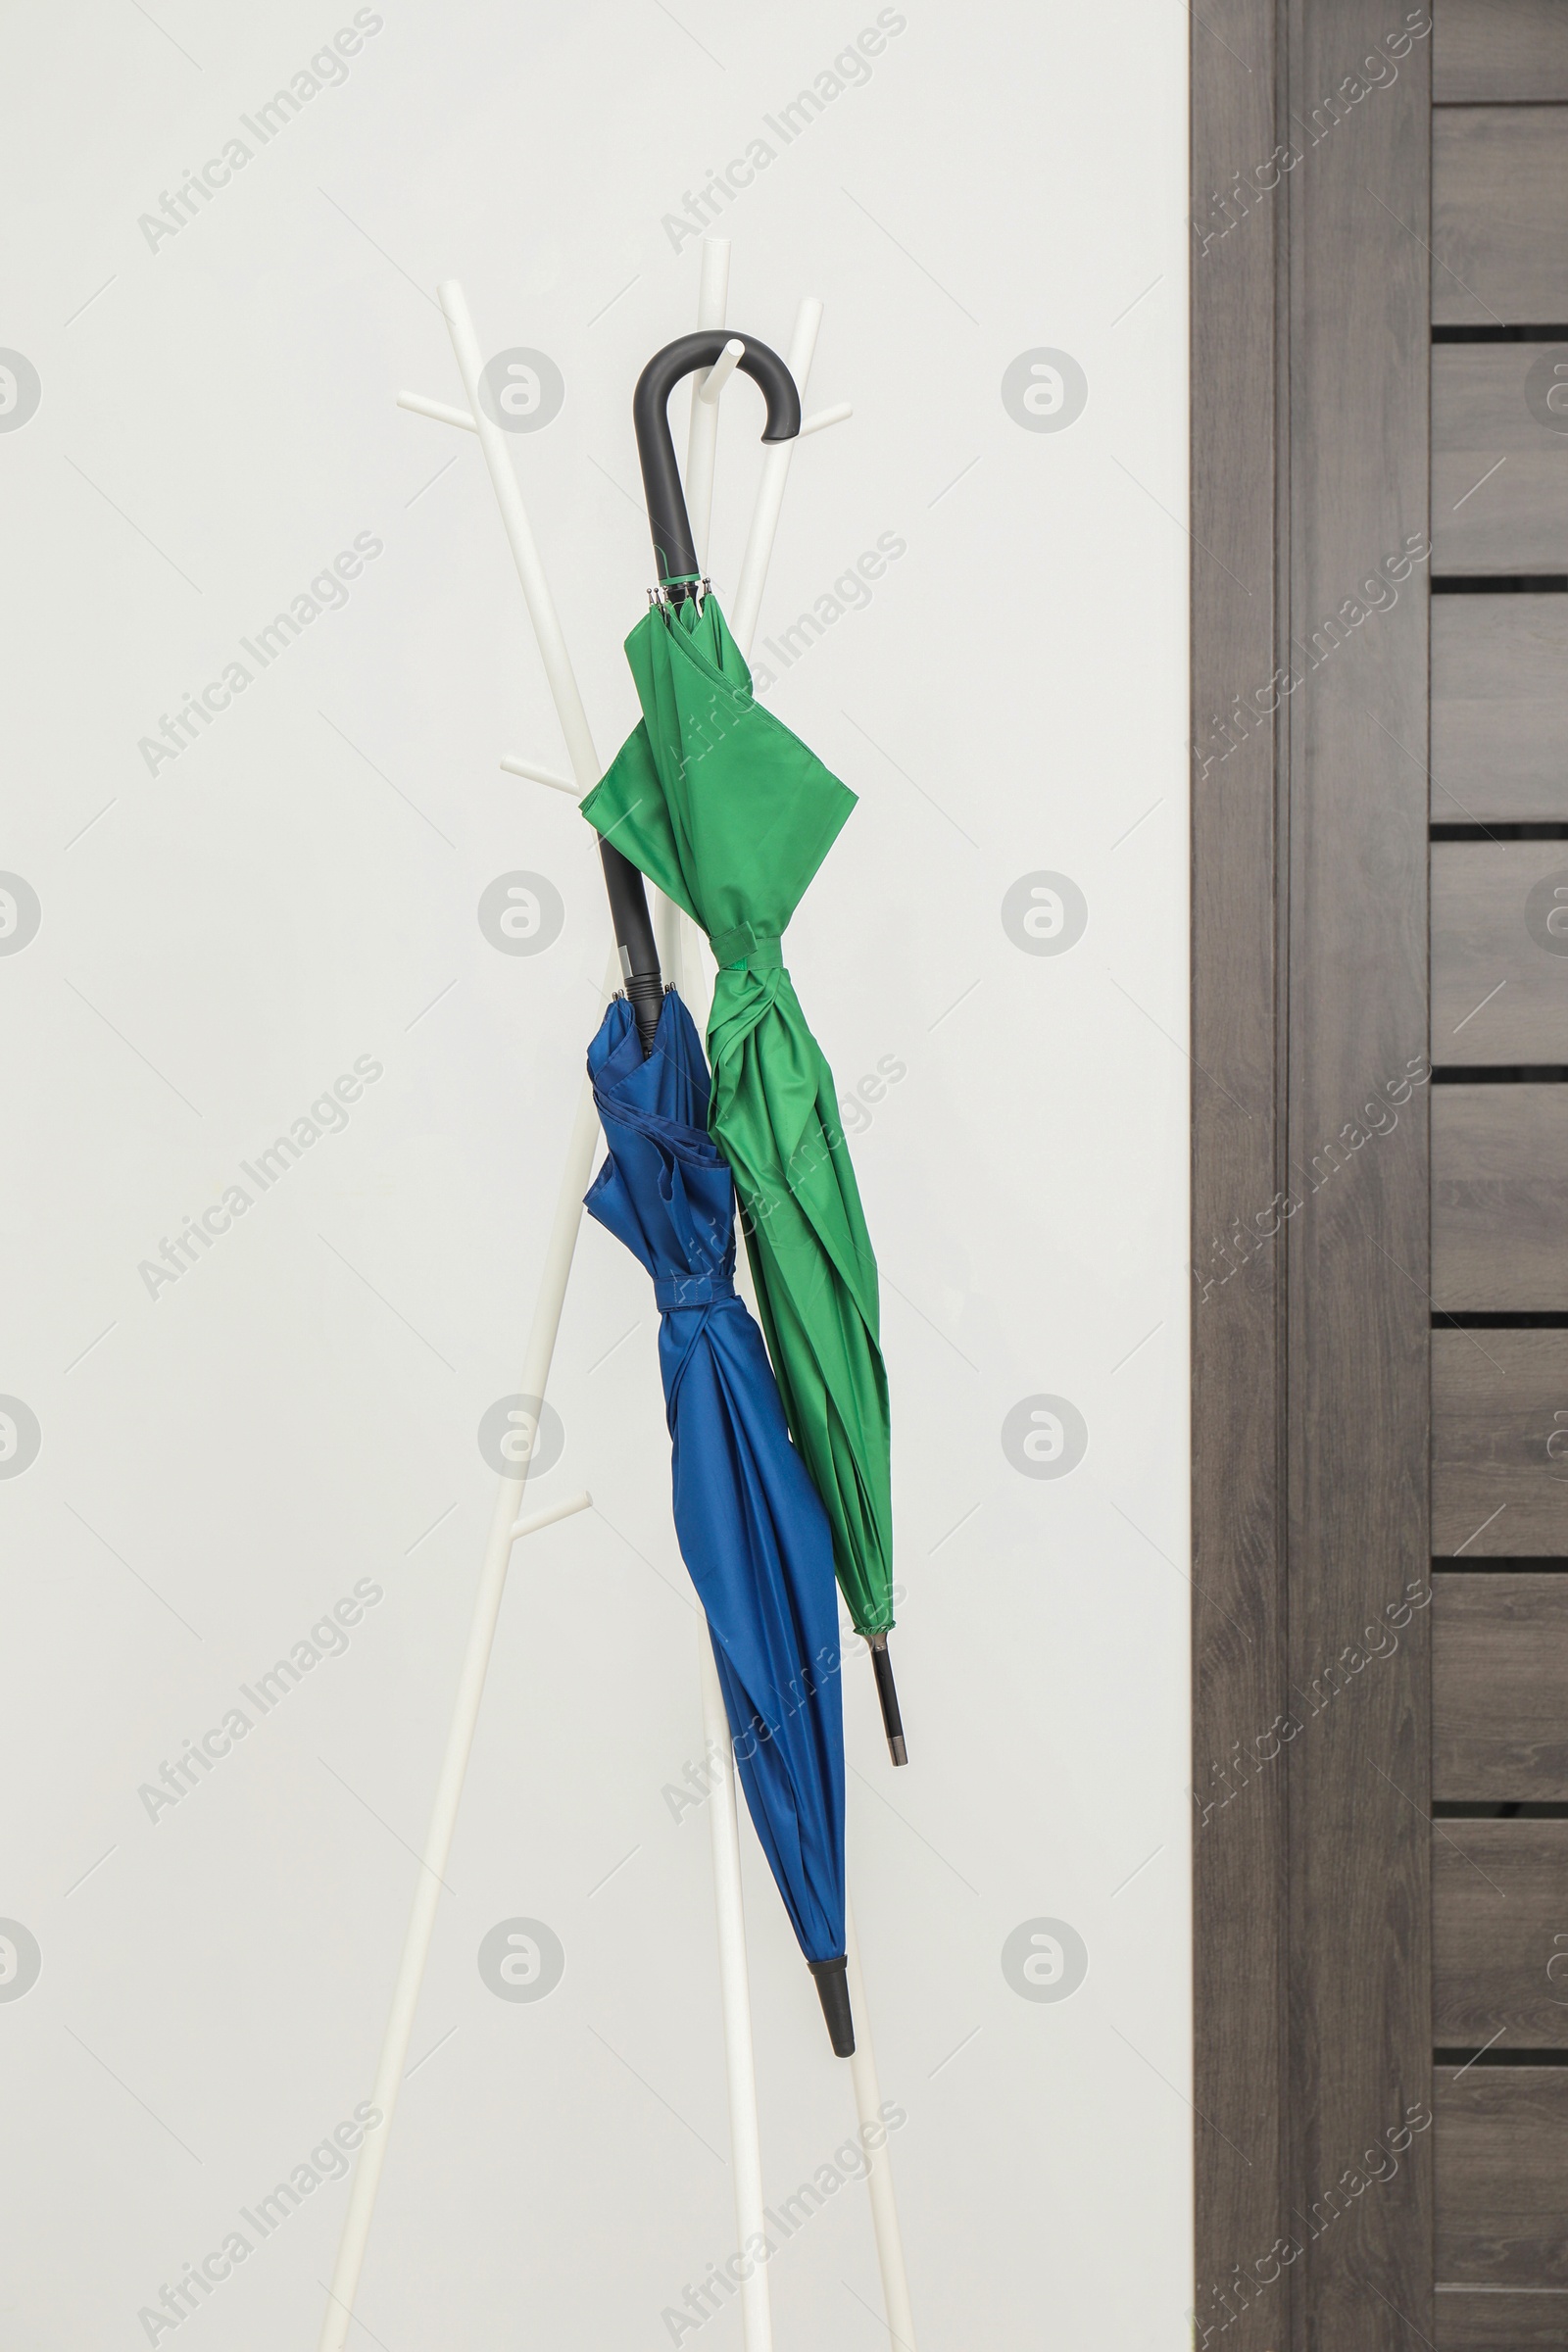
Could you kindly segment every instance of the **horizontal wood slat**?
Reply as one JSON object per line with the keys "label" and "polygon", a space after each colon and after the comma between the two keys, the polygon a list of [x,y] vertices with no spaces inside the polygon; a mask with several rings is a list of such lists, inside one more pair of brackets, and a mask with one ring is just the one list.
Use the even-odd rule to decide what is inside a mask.
{"label": "horizontal wood slat", "polygon": [[1541,423],[1529,406],[1527,379],[1538,365],[1568,367],[1568,344],[1509,344],[1435,346],[1432,355],[1432,534],[1434,574],[1568,573],[1568,433]]}
{"label": "horizontal wood slat", "polygon": [[1434,0],[1434,102],[1568,100],[1568,12],[1559,0]]}
{"label": "horizontal wood slat", "polygon": [[1568,1064],[1568,842],[1435,843],[1432,857],[1432,1057],[1435,1064]]}
{"label": "horizontal wood slat", "polygon": [[1568,820],[1568,595],[1518,593],[1506,595],[1443,595],[1432,599],[1432,815],[1435,822]]}
{"label": "horizontal wood slat", "polygon": [[[1433,1579],[1433,1797],[1449,1802],[1558,1802],[1568,1799],[1568,1574],[1496,1570],[1442,1573]],[[1452,1824],[1452,1834],[1461,1846],[1473,1823]]]}
{"label": "horizontal wood slat", "polygon": [[1468,2291],[1440,2286],[1435,2299],[1437,2352],[1561,2352],[1568,2339],[1568,2290]]}
{"label": "horizontal wood slat", "polygon": [[1568,322],[1568,107],[1478,105],[1439,110],[1433,116],[1432,317],[1436,323]]}
{"label": "horizontal wood slat", "polygon": [[1432,1474],[1434,1556],[1556,1558],[1568,1556],[1568,1330],[1437,1329],[1432,1336]]}
{"label": "horizontal wood slat", "polygon": [[1461,1083],[1432,1088],[1432,1292],[1435,1307],[1451,1311],[1568,1310],[1568,1084],[1470,1085]]}
{"label": "horizontal wood slat", "polygon": [[1505,2047],[1568,2047],[1568,1820],[1514,1819],[1446,1819],[1434,1822],[1433,1868],[1434,1955],[1433,2033],[1435,2045],[1480,2049],[1501,2033]]}
{"label": "horizontal wood slat", "polygon": [[1454,2283],[1568,2287],[1568,2068],[1471,2067],[1457,2079],[1448,2068],[1434,2073],[1437,2279]]}

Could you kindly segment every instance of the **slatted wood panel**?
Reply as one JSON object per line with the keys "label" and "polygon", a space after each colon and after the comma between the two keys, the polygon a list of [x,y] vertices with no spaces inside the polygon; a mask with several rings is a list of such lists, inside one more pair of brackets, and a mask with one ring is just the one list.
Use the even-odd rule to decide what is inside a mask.
{"label": "slatted wood panel", "polygon": [[1561,2290],[1465,2291],[1439,2284],[1436,2299],[1436,2352],[1561,2352],[1568,2341],[1568,2297]]}
{"label": "slatted wood panel", "polygon": [[[1505,595],[1445,594],[1432,599],[1432,814],[1435,822],[1568,820],[1568,595],[1517,593]],[[1567,27],[1568,9],[1551,0]]]}
{"label": "slatted wood panel", "polygon": [[1432,1057],[1435,1064],[1568,1064],[1568,841],[1434,844],[1432,858]]}
{"label": "slatted wood panel", "polygon": [[1437,110],[1433,119],[1433,321],[1439,323],[1495,324],[1568,321],[1568,107],[1477,105]]}
{"label": "slatted wood panel", "polygon": [[1432,1298],[1437,1309],[1449,1311],[1568,1310],[1568,1084],[1456,1085],[1432,1088]]}
{"label": "slatted wood panel", "polygon": [[[1456,1802],[1568,1801],[1568,1575],[1495,1570],[1444,1572],[1433,1579],[1433,1794],[1438,1799]],[[1568,1911],[1568,1881],[1563,1882],[1564,1906]],[[1462,1844],[1465,1825],[1452,1830]]]}
{"label": "slatted wood panel", "polygon": [[1568,2068],[1475,2066],[1456,2079],[1448,2069],[1437,2069],[1433,2098],[1435,2113],[1437,2277],[1444,2280],[1475,2285],[1568,2287]]}
{"label": "slatted wood panel", "polygon": [[[1435,1822],[1433,1852],[1434,1952],[1433,2032],[1436,2045],[1478,2050],[1502,2034],[1506,2047],[1568,2048],[1568,1821],[1521,1818],[1493,1820],[1462,1818]],[[1568,1724],[1567,1690],[1562,1709]]]}
{"label": "slatted wood panel", "polygon": [[1440,102],[1568,100],[1568,14],[1560,0],[1434,0],[1434,100]]}
{"label": "slatted wood panel", "polygon": [[1537,420],[1527,402],[1526,378],[1541,357],[1568,365],[1568,344],[1510,343],[1486,345],[1438,345],[1432,353],[1432,530],[1434,574],[1568,574],[1568,432],[1556,432]]}
{"label": "slatted wood panel", "polygon": [[[1538,1569],[1446,1572],[1434,1578],[1433,1793],[1455,1802],[1545,1804],[1568,1798],[1568,1574],[1545,1566],[1568,1545],[1568,1332],[1528,1328],[1524,1318],[1568,1304],[1568,1088],[1510,1081],[1433,1088],[1433,1294],[1438,1308],[1519,1314],[1521,1325],[1433,1332],[1433,1546],[1441,1554],[1543,1561]],[[1437,2352],[1514,2352],[1568,2344],[1568,2069],[1492,2064],[1498,2051],[1568,2050],[1568,1820],[1444,1818],[1433,1823],[1434,2034],[1439,2043],[1487,2054],[1437,2082],[1437,2282],[1434,2308]],[[1505,593],[1434,600],[1432,814],[1442,824],[1568,816],[1568,599],[1530,593],[1519,576],[1568,570],[1568,347],[1536,339],[1439,345],[1433,353],[1433,575],[1493,574]],[[1432,319],[1452,328],[1568,327],[1568,7],[1563,0],[1436,0]],[[1508,1069],[1568,1059],[1568,843],[1465,842],[1433,847],[1432,1050],[1434,1063]]]}

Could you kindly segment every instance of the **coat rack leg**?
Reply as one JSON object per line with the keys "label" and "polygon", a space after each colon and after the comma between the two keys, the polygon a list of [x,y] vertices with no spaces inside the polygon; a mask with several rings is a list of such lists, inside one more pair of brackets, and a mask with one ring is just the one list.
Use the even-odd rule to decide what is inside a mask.
{"label": "coat rack leg", "polygon": [[[765,2240],[760,2125],[742,1893],[737,1778],[727,1719],[706,1620],[699,1620],[699,1673],[706,1755],[716,1764],[719,1777],[710,1803],[737,2248],[741,2253],[759,2232]],[[714,468],[718,403],[701,403],[694,383],[686,489],[698,499],[693,520],[705,563]],[[659,943],[667,977],[689,1004],[692,982],[701,987],[706,941],[682,910],[661,898],[660,912],[666,920]],[[740,2287],[744,2352],[772,2352],[770,2283],[764,2264],[756,2260]],[[729,255],[728,240],[704,239],[698,323],[702,328],[724,324]]]}
{"label": "coat rack leg", "polygon": [[[368,2235],[407,2058],[493,1644],[529,1465],[525,1457],[515,1478],[502,1480],[493,1511],[457,1693],[371,2095],[384,2120],[364,2141],[354,2170],[318,2352],[343,2352],[351,2325]],[[523,1396],[544,1398],[599,1129],[591,1086],[585,1081],[578,1101],[547,1250],[522,1374]]]}
{"label": "coat rack leg", "polygon": [[[687,459],[684,486],[700,569],[707,570],[718,416],[717,401],[705,401],[701,396],[708,379],[706,374],[693,378]],[[728,239],[704,238],[702,252],[698,327],[705,328],[724,324],[730,250]]]}
{"label": "coat rack leg", "polygon": [[[864,2128],[875,2124],[884,2143],[877,2149],[867,2148],[868,2185],[887,2323],[895,2352],[914,2352],[914,2336],[902,2236],[885,2132],[879,2117],[880,2096],[870,2020],[851,1903],[847,1902],[849,1984],[858,2044],[851,2065],[858,2120]],[[744,655],[750,656],[795,443],[786,443],[766,453],[735,601],[733,634]],[[787,357],[803,398],[813,360],[824,306],[809,296],[798,308]],[[742,1252],[737,1279],[755,1313],[757,1309]]]}
{"label": "coat rack leg", "polygon": [[[766,2240],[749,1981],[743,1913],[736,1773],[727,1721],[707,1621],[698,1630],[706,1755],[717,1762],[718,1784],[709,1801],[717,1919],[732,2165],[734,2176],[737,2251],[747,2252],[759,2238]],[[745,2352],[770,2352],[773,2342],[767,2276],[763,2262],[754,2259],[740,2289]]]}
{"label": "coat rack leg", "polygon": [[847,1903],[849,1990],[856,2023],[857,2048],[851,2060],[855,2095],[868,2169],[867,2180],[889,2335],[896,2352],[915,2352],[913,2321],[885,2124],[881,2120],[881,2098],[853,1907]]}

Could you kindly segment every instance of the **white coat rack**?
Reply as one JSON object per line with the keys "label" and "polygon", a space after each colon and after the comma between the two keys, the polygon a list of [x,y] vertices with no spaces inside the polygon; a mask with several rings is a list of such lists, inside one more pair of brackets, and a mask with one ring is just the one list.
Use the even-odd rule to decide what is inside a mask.
{"label": "white coat rack", "polygon": [[[529,1457],[499,1485],[459,1686],[371,2094],[385,2120],[360,2147],[317,2352],[345,2352],[416,2011],[513,1548],[521,1538],[590,1505],[586,1492],[528,1517],[520,1513],[536,1429],[522,1422]],[[461,287],[449,279],[438,290],[468,406],[465,410],[403,391],[400,407],[476,435],[489,473],[566,747],[570,779],[538,762],[508,754],[502,768],[550,789],[581,797],[603,773],[504,433],[480,402],[481,351]],[[705,1739],[721,1771],[710,1807],[738,2248],[766,2233],[742,1890],[737,1777],[707,1623],[700,1619],[698,1647]],[[849,1980],[858,2047],[850,2060],[890,2340],[899,2352],[915,2352],[915,2340],[858,1939],[847,1899]],[[571,1127],[519,1385],[523,1397],[543,1401],[600,1131],[591,1084],[585,1076]],[[755,633],[795,442],[767,447],[731,615],[732,634],[745,656]],[[732,340],[712,368],[694,380],[685,487],[699,562],[706,568],[720,396],[745,347]],[[713,981],[697,927],[659,893],[655,898],[661,965],[702,1026]],[[755,2262],[740,2288],[745,2352],[773,2352],[767,2267]],[[698,324],[723,325],[727,300],[729,242],[710,238],[704,245]],[[798,309],[787,364],[804,394],[823,308],[808,298]],[[844,403],[805,419],[802,437],[848,418],[852,410]],[[620,987],[618,960],[612,950],[603,994],[608,998]],[[755,1311],[748,1275],[738,1257],[738,1281]]]}

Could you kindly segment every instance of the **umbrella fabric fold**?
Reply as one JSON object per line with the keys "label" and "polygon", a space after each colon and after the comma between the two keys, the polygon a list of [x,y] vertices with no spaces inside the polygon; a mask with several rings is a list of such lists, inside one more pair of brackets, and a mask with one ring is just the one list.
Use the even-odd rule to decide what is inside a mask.
{"label": "umbrella fabric fold", "polygon": [[[710,1127],[733,1169],[761,1320],[791,1432],[828,1514],[837,1576],[856,1630],[871,1642],[888,1709],[885,1638],[893,1622],[889,1400],[879,1343],[878,1274],[826,1062],[808,1027],[782,958],[781,934],[855,805],[855,796],[753,695],[749,669],[711,594],[655,603],[625,643],[644,717],[582,807],[584,816],[707,932],[719,969],[707,1039],[713,1077]],[[904,1760],[894,1698],[887,1723],[896,1760]]]}
{"label": "umbrella fabric fold", "polygon": [[748,1808],[803,1951],[811,1966],[840,2055],[854,2049],[845,1981],[844,1757],[832,1542],[826,1515],[790,1438],[760,1334],[734,1287],[734,1197],[729,1167],[707,1132],[710,1085],[695,1027],[677,994],[664,995],[653,1051],[645,1060],[631,1006],[613,999],[588,1051],[588,1066],[610,1150],[584,1204],[649,1269],[661,1314],[660,1359],[672,1446],[674,1521],[679,1544],[706,1613]]}

